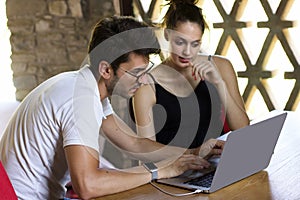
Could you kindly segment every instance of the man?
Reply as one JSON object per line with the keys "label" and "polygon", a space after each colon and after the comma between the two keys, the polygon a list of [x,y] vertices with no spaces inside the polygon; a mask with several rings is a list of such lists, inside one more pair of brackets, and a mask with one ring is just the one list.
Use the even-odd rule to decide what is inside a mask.
{"label": "man", "polygon": [[[79,71],[62,73],[47,80],[31,92],[23,101],[11,119],[6,129],[0,144],[0,157],[19,198],[24,199],[56,199],[63,198],[65,191],[64,185],[71,180],[74,189],[81,199],[88,199],[127,190],[147,183],[153,179],[176,176],[189,169],[200,169],[204,167],[208,167],[209,163],[201,157],[191,154],[177,155],[184,152],[181,148],[167,147],[145,138],[137,138],[133,132],[114,114],[108,98],[114,93],[125,96],[132,96],[137,88],[142,84],[147,83],[146,73],[150,54],[159,52],[159,45],[153,32],[143,24],[127,17],[111,17],[99,21],[93,31],[89,47],[89,61]],[[157,161],[165,157],[159,157],[161,149],[168,149],[163,156],[175,156],[174,159],[164,160],[156,163],[159,171],[150,173],[142,166],[124,170],[111,170],[99,168],[99,146],[98,142],[100,127],[108,139],[128,153],[140,158]],[[212,154],[219,154],[223,146],[222,142],[209,141],[200,153],[213,150]]]}

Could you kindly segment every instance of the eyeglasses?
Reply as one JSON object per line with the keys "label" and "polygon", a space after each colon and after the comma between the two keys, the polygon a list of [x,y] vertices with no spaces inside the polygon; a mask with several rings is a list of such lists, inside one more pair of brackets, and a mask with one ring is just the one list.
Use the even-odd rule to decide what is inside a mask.
{"label": "eyeglasses", "polygon": [[126,73],[136,78],[137,83],[138,81],[138,80],[146,74],[148,74],[151,69],[153,68],[154,64],[152,61],[149,61],[149,63],[147,67],[145,68],[147,69],[143,68],[136,68],[130,71],[126,70],[121,67],[118,67]]}

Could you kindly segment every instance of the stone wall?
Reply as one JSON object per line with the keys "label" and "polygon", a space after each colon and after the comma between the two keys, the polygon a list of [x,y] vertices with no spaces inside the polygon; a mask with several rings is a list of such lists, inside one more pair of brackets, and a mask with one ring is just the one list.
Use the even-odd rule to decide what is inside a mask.
{"label": "stone wall", "polygon": [[11,43],[12,53],[11,57],[12,61],[13,79],[16,90],[16,99],[21,100],[34,88],[39,84],[48,78],[61,72],[78,69],[86,55],[88,42],[90,37],[90,33],[93,26],[101,17],[115,14],[113,0],[6,0],[8,25],[11,32]]}

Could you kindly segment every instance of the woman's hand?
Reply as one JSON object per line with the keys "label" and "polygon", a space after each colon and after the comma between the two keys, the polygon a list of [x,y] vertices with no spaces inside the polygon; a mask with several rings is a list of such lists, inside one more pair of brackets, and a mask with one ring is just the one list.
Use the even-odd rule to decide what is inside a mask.
{"label": "woman's hand", "polygon": [[165,160],[160,162],[156,164],[158,167],[158,178],[169,178],[177,176],[183,173],[188,170],[200,170],[204,168],[208,168],[210,165],[210,163],[204,159],[196,155],[190,154],[184,154],[178,158]]}
{"label": "woman's hand", "polygon": [[215,63],[213,60],[212,56],[197,56],[194,60],[190,62],[190,64],[192,68],[192,75],[193,75],[195,80],[197,80],[198,76],[201,80],[205,80],[210,82],[211,83],[216,85],[223,81],[218,69],[217,68]]}

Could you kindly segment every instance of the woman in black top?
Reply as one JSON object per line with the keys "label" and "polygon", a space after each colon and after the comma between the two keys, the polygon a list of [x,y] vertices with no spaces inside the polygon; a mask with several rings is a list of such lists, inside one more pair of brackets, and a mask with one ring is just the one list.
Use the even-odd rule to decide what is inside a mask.
{"label": "woman in black top", "polygon": [[239,129],[249,124],[249,120],[238,87],[236,75],[232,65],[230,61],[220,56],[212,56],[199,53],[200,51],[201,41],[206,25],[200,8],[196,6],[192,0],[171,0],[163,22],[164,28],[164,37],[169,43],[169,55],[163,62],[151,71],[151,76],[153,80],[153,84],[145,85],[138,90],[132,100],[132,110],[137,126],[137,131],[140,136],[150,138],[164,144],[169,144],[189,148],[194,148],[200,146],[204,140],[217,137],[224,132],[223,126],[225,122],[231,130]]}

